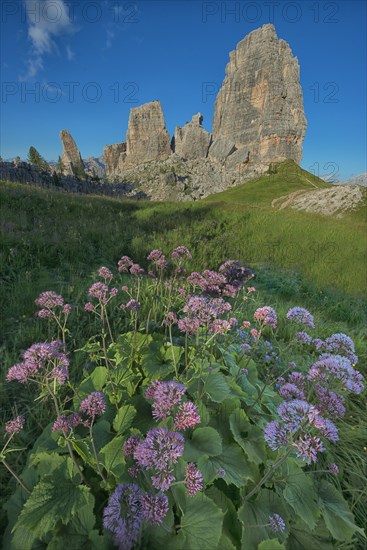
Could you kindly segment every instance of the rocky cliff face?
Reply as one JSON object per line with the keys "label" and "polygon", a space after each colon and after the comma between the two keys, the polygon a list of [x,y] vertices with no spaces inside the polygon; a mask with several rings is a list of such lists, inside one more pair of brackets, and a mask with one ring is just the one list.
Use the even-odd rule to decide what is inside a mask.
{"label": "rocky cliff face", "polygon": [[192,117],[192,120],[183,127],[176,126],[173,142],[173,148],[177,155],[184,159],[188,159],[205,158],[207,155],[211,138],[209,133],[202,127],[203,116],[199,113]]}
{"label": "rocky cliff face", "polygon": [[79,151],[74,140],[70,134],[67,130],[62,130],[60,133],[60,138],[62,142],[63,148],[62,158],[62,162],[64,166],[64,174],[72,176],[85,177],[85,171],[84,164]]}
{"label": "rocky cliff face", "polygon": [[222,152],[221,144],[225,138],[228,150],[233,147],[233,156],[229,154],[225,159],[230,169],[242,163],[252,163],[266,165],[274,161],[280,161],[288,158],[300,162],[302,155],[302,145],[306,129],[306,120],[304,114],[302,92],[299,79],[299,65],[286,41],[278,39],[273,25],[269,24],[252,32],[239,43],[235,51],[231,52],[229,62],[226,68],[226,76],[215,103],[213,126],[213,144],[209,153],[213,158],[218,158],[217,149]]}
{"label": "rocky cliff face", "polygon": [[125,163],[127,167],[155,160],[164,160],[171,154],[170,137],[166,129],[162,108],[159,101],[154,101],[131,109],[126,137],[127,146]]}
{"label": "rocky cliff face", "polygon": [[154,101],[131,110],[125,142],[108,146],[104,149],[107,176],[111,181],[118,180],[134,184],[154,199],[174,198],[185,200],[200,198],[246,181],[266,171],[270,163],[290,159],[300,162],[302,155],[302,145],[306,128],[298,62],[287,43],[278,39],[273,25],[264,25],[244,38],[231,53],[223,84],[218,94],[215,105],[212,136],[202,126],[202,116],[199,112],[184,127],[177,127],[171,145],[160,102]]}

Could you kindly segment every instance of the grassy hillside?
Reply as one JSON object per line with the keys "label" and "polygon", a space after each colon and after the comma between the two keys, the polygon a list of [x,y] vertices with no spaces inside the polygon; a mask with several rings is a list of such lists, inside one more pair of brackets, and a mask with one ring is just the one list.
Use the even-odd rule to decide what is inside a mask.
{"label": "grassy hillside", "polygon": [[[68,194],[17,184],[2,182],[0,188],[1,240],[1,277],[0,302],[2,331],[1,338],[2,381],[6,369],[18,360],[21,352],[34,342],[46,340],[49,336],[47,324],[34,316],[34,301],[41,291],[52,290],[60,293],[80,311],[86,298],[86,289],[94,281],[93,274],[102,264],[113,269],[123,253],[146,265],[145,257],[152,248],[160,248],[167,252],[179,244],[187,245],[195,257],[190,269],[217,268],[221,262],[229,258],[238,259],[255,271],[258,303],[272,305],[283,318],[288,308],[296,305],[306,307],[315,315],[320,337],[325,338],[333,332],[345,332],[355,340],[357,353],[360,357],[359,367],[363,372],[366,361],[366,285],[365,271],[367,250],[365,221],[360,212],[340,220],[287,210],[276,210],[271,207],[271,200],[309,185],[306,179],[321,185],[327,185],[300,170],[300,177],[287,182],[279,172],[272,176],[253,181],[197,203],[157,203]],[[341,460],[356,479],[343,482],[342,490],[352,506],[360,525],[364,522],[367,510],[365,495],[360,489],[365,459],[363,448],[365,411],[358,401],[351,403],[344,427],[346,443],[340,450]],[[27,387],[17,390],[4,383],[0,392],[2,420],[12,417],[15,397],[30,411],[29,446],[39,433],[39,426],[32,416],[33,397]],[[71,326],[70,340],[75,347],[95,328],[82,318]],[[6,481],[0,488],[2,494],[8,494],[9,488]],[[43,407],[45,417],[49,414],[46,403]],[[76,359],[74,368],[83,369]]]}
{"label": "grassy hillside", "polygon": [[272,200],[296,191],[311,190],[317,188],[328,188],[332,186],[326,183],[320,178],[304,170],[293,161],[289,160],[284,162],[272,165],[269,169],[268,173],[248,182],[225,191],[205,198],[205,202],[223,202],[243,204],[255,206],[271,206]]}

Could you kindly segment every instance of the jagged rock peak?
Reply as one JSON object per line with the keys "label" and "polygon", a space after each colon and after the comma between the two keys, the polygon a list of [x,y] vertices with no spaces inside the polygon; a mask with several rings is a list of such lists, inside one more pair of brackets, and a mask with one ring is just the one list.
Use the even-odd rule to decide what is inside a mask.
{"label": "jagged rock peak", "polygon": [[300,84],[298,59],[294,57],[288,44],[283,40],[278,40],[274,25],[268,24],[253,31],[237,44],[236,50],[230,53],[230,60],[226,68],[226,76],[217,97],[215,104],[213,126],[213,149],[218,138],[226,138],[236,149],[236,155],[243,163],[245,158],[263,165],[288,158],[300,162],[302,155],[302,145],[306,129],[306,120],[304,115],[302,91]]}
{"label": "jagged rock peak", "polygon": [[185,124],[182,128],[178,126],[176,127],[172,145],[176,154],[185,159],[205,158],[207,155],[210,142],[210,134],[202,127],[203,115],[198,113],[193,116],[191,121]]}
{"label": "jagged rock peak", "polygon": [[70,134],[68,130],[61,130],[59,135],[63,146],[62,161],[64,168],[64,174],[73,176],[84,177],[85,175],[85,169],[83,161],[79,151],[74,140]]}
{"label": "jagged rock peak", "polygon": [[162,160],[168,157],[172,153],[170,143],[170,137],[166,128],[161,103],[158,101],[153,101],[131,109],[126,137],[127,146],[126,155],[126,165],[135,165],[154,160]]}

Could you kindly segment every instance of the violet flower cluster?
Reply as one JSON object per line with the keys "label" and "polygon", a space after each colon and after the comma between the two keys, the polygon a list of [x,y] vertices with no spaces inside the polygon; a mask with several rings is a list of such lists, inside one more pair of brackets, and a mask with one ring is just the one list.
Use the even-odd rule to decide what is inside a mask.
{"label": "violet flower cluster", "polygon": [[25,417],[22,415],[20,415],[15,418],[11,420],[8,421],[5,425],[5,432],[9,435],[13,436],[21,431],[25,423]]}
{"label": "violet flower cluster", "polygon": [[299,307],[294,307],[289,309],[286,316],[288,320],[297,323],[301,324],[309,328],[313,328],[315,327],[314,323],[314,319],[311,313],[307,309]]}
{"label": "violet flower cluster", "polygon": [[237,324],[237,320],[233,318],[231,323],[219,317],[230,312],[232,307],[229,303],[222,298],[211,298],[207,296],[199,296],[195,295],[190,297],[184,306],[183,311],[186,316],[178,321],[178,328],[183,332],[190,334],[196,334],[201,327],[205,327],[212,332],[217,333],[224,333]]}
{"label": "violet flower cluster", "polygon": [[[153,402],[152,413],[155,420],[165,420],[170,417],[173,421],[174,431],[161,427],[154,428],[148,431],[144,439],[134,434],[128,438],[124,446],[124,456],[133,458],[134,464],[128,469],[131,476],[136,477],[141,470],[150,472],[153,487],[161,491],[167,491],[175,480],[174,471],[174,466],[184,452],[184,437],[178,430],[184,430],[195,427],[201,421],[195,404],[189,401],[182,401],[187,388],[183,385],[174,381],[154,381],[146,392],[146,397]],[[201,473],[198,471],[194,474],[193,465],[185,479],[186,486],[191,496],[203,487],[200,483]]]}
{"label": "violet flower cluster", "polygon": [[36,314],[37,317],[42,318],[46,318],[55,317],[57,311],[61,308],[64,315],[68,315],[71,311],[71,304],[65,304],[63,297],[59,294],[53,291],[45,291],[39,295],[39,296],[35,301],[36,305],[41,308]]}
{"label": "violet flower cluster", "polygon": [[108,504],[103,513],[103,525],[112,535],[115,543],[120,550],[130,550],[135,546],[139,539],[142,524],[144,520],[152,524],[160,524],[168,512],[168,499],[166,495],[159,493],[155,495],[148,493],[143,493],[137,484],[130,483],[118,484],[112,495],[110,496]]}
{"label": "violet flower cluster", "polygon": [[264,438],[269,447],[275,451],[292,445],[296,447],[297,455],[308,463],[317,461],[318,453],[325,451],[323,439],[332,442],[338,441],[339,437],[337,428],[333,421],[343,416],[346,410],[344,405],[345,399],[343,394],[347,391],[358,395],[363,391],[364,387],[361,374],[355,369],[347,357],[339,355],[323,354],[310,368],[306,375],[294,371],[288,377],[288,381],[283,378],[278,379],[279,393],[284,400],[277,410],[280,420],[268,423],[264,431]]}
{"label": "violet flower cluster", "polygon": [[264,307],[259,308],[255,311],[254,316],[254,318],[264,326],[268,326],[273,329],[275,329],[277,325],[277,315],[275,311],[272,307],[268,306],[264,306]]}
{"label": "violet flower cluster", "polygon": [[201,273],[195,271],[188,276],[187,280],[192,286],[201,288],[202,294],[212,296],[220,296],[235,297],[241,289],[245,281],[246,281],[253,276],[252,271],[244,267],[239,261],[229,260],[221,265],[218,272],[210,270],[205,270]]}
{"label": "violet flower cluster", "polygon": [[49,343],[46,342],[33,344],[29,349],[24,352],[22,362],[10,367],[6,377],[7,381],[18,381],[22,383],[29,381],[38,381],[40,377],[45,377],[49,381],[55,381],[61,385],[67,381],[69,376],[68,368],[69,362],[66,354],[62,351],[63,345],[61,341],[56,340]]}

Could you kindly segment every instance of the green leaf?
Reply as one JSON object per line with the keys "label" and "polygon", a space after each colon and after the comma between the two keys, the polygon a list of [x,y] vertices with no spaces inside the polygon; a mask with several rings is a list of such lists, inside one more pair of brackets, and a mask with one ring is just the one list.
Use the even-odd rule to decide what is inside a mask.
{"label": "green leaf", "polygon": [[294,523],[292,523],[292,527],[288,538],[287,543],[289,549],[297,548],[304,549],[331,550],[335,549],[334,545],[331,541],[331,537],[329,532],[325,525],[324,521],[321,517],[314,531],[310,531],[306,524],[299,519]]}
{"label": "green leaf", "polygon": [[355,524],[354,517],[341,493],[330,483],[324,480],[319,484],[319,504],[327,527],[334,538],[340,541],[349,541],[356,531],[364,537],[365,537],[364,531]]}
{"label": "green leaf", "polygon": [[56,470],[48,480],[46,476],[43,481],[39,482],[26,502],[16,524],[13,529],[13,548],[22,548],[22,550],[31,550],[33,542],[39,538],[41,538],[54,529],[55,525],[60,521],[66,525],[80,508],[87,504],[90,497],[88,488],[74,483],[63,475],[61,469],[58,473]]}
{"label": "green leaf", "polygon": [[113,428],[118,434],[125,432],[131,425],[134,418],[136,414],[136,409],[131,405],[123,405],[118,411],[113,422]]}
{"label": "green leaf", "polygon": [[230,389],[227,383],[223,374],[219,373],[212,373],[205,379],[204,384],[204,389],[206,393],[210,398],[214,402],[220,403],[226,399],[230,394]]}
{"label": "green leaf", "polygon": [[84,379],[82,383],[79,385],[78,392],[82,397],[94,391],[98,391],[102,390],[106,383],[108,372],[106,367],[101,366],[97,366],[88,377]]}
{"label": "green leaf", "polygon": [[257,550],[258,546],[261,542],[275,536],[269,526],[269,516],[275,513],[279,514],[285,521],[288,518],[281,498],[275,493],[267,489],[261,489],[255,501],[245,501],[238,512],[238,517],[241,522],[243,527],[242,534],[242,550]]}
{"label": "green leaf", "polygon": [[203,494],[198,494],[190,499],[187,509],[181,520],[181,529],[185,538],[185,550],[212,550],[218,546],[222,531],[223,513],[214,502]]}
{"label": "green leaf", "polygon": [[196,461],[204,455],[213,456],[220,454],[222,451],[222,441],[218,432],[213,427],[203,427],[201,428],[197,428],[193,433],[192,439],[186,441],[184,457],[186,461]]}
{"label": "green leaf", "polygon": [[203,456],[197,462],[199,468],[203,475],[205,482],[212,482],[218,475],[218,470],[224,469],[225,473],[223,478],[227,485],[232,483],[238,487],[244,486],[248,480],[253,480],[253,473],[246,459],[242,450],[235,444],[224,446],[222,454],[213,457]]}
{"label": "green leaf", "polygon": [[112,438],[111,427],[109,422],[102,418],[100,418],[93,427],[92,431],[95,445],[97,452],[108,443]]}
{"label": "green leaf", "polygon": [[123,473],[125,465],[125,459],[122,453],[123,448],[124,444],[124,438],[121,436],[116,436],[105,446],[100,450],[99,457],[102,463],[108,474],[111,472],[117,477]]}
{"label": "green leaf", "polygon": [[258,550],[285,550],[286,547],[277,540],[279,539],[272,538],[274,539],[269,539],[261,542],[258,546]]}
{"label": "green leaf", "polygon": [[235,440],[246,453],[250,461],[256,464],[260,464],[266,461],[266,453],[262,430],[255,426],[249,422],[245,411],[241,410],[237,410],[231,414],[229,421],[231,431]]}
{"label": "green leaf", "polygon": [[87,463],[93,467],[95,466],[95,459],[90,450],[87,444],[83,441],[77,440],[76,442],[74,439],[71,443],[73,448],[76,452],[82,459],[85,463]]}
{"label": "green leaf", "polygon": [[285,488],[282,493],[286,501],[293,509],[300,518],[308,525],[311,530],[315,529],[320,513],[317,501],[317,497],[313,483],[310,477],[305,474],[300,466],[293,459],[289,458],[282,468],[285,475]]}
{"label": "green leaf", "polygon": [[223,534],[222,535],[218,545],[218,550],[236,550],[236,548],[232,543],[230,539],[227,535]]}

